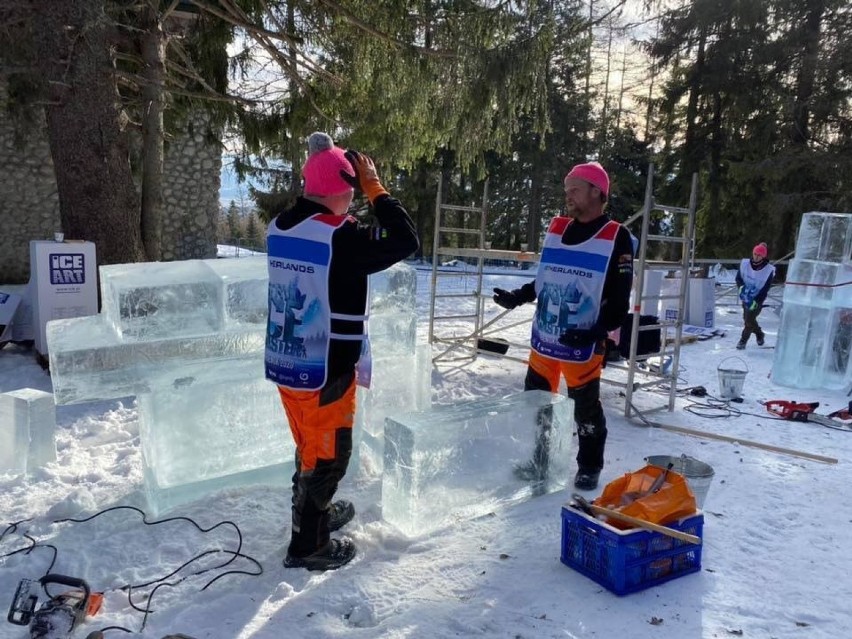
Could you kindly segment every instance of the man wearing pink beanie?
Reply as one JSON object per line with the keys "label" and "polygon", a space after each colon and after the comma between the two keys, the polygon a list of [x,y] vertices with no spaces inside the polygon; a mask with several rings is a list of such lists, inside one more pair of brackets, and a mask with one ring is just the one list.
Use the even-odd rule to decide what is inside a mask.
{"label": "man wearing pink beanie", "polygon": [[[355,515],[353,503],[345,500],[332,501],[340,481],[345,474],[352,449],[352,429],[355,410],[356,369],[368,376],[369,352],[366,325],[368,310],[368,275],[384,270],[414,253],[419,245],[413,222],[399,201],[390,196],[379,180],[373,161],[363,154],[338,148],[327,134],[316,131],[308,140],[309,155],[303,169],[304,193],[291,208],[280,213],[269,225],[267,235],[269,278],[269,316],[265,355],[265,376],[276,384],[296,446],[295,471],[293,482],[291,538],[283,565],[314,570],[333,570],[349,562],[357,552],[350,538],[332,539],[330,534],[348,523]],[[371,203],[377,224],[366,225],[346,214],[358,187]]]}
{"label": "man wearing pink beanie", "polygon": [[764,346],[765,335],[758,323],[757,318],[760,313],[771,286],[775,271],[775,267],[768,262],[768,251],[766,243],[760,243],[753,248],[751,259],[746,258],[742,260],[736,276],[736,281],[743,311],[744,328],[736,348],[740,350],[745,348],[751,335],[755,333],[758,346]]}
{"label": "man wearing pink beanie", "polygon": [[[600,383],[607,333],[621,326],[627,316],[632,279],[633,244],[628,230],[604,214],[610,187],[609,176],[598,162],[575,165],[564,179],[565,201],[567,214],[553,219],[546,233],[536,280],[512,291],[494,289],[496,303],[507,309],[538,300],[532,328],[530,359],[524,389],[557,392],[561,376],[565,378],[569,397],[573,399],[578,438],[578,470],[574,479],[574,487],[583,491],[596,489],[603,466],[607,428],[600,398]],[[516,469],[516,475],[537,482],[545,481],[548,467],[548,441],[551,415],[545,410],[539,417],[537,441],[531,462]]]}

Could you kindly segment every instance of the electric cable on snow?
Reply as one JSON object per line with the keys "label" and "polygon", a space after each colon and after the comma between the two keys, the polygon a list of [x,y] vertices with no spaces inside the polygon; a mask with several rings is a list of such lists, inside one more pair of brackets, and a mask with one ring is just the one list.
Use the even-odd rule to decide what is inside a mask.
{"label": "electric cable on snow", "polygon": [[[161,586],[175,587],[189,578],[224,568],[239,558],[249,560],[257,569],[252,571],[232,569],[221,573],[209,580],[200,590],[204,591],[214,583],[225,576],[235,574],[258,576],[263,573],[262,565],[254,558],[241,552],[243,541],[242,533],[236,523],[227,519],[205,529],[189,517],[177,516],[149,522],[145,512],[133,506],[113,506],[84,518],[65,518],[55,520],[51,523],[85,523],[106,513],[124,509],[132,510],[140,514],[145,525],[153,526],[180,520],[189,522],[202,533],[210,532],[223,525],[231,525],[236,532],[238,541],[236,550],[226,549],[207,550],[190,559],[168,574],[141,584],[127,584],[112,590],[126,590],[130,607],[144,614],[140,630],[144,630],[154,595]],[[58,549],[50,544],[41,544],[27,532],[18,532],[19,525],[32,520],[26,519],[8,524],[0,535],[0,543],[7,535],[17,532],[30,542],[29,546],[17,549],[0,556],[2,558],[21,553],[30,554],[35,548],[44,547],[53,550],[53,556],[45,576],[38,580],[49,599],[39,610],[35,612],[36,598],[29,593],[31,581],[26,579],[22,580],[9,613],[9,620],[20,625],[22,619],[36,623],[59,611],[64,615],[71,628],[86,616],[85,606],[78,601],[69,601],[69,593],[53,596],[47,589],[47,583],[82,583],[86,594],[83,603],[88,599],[88,587],[82,580],[50,574],[58,556]],[[206,557],[218,553],[230,555],[229,559],[220,564],[200,569],[171,582],[166,582],[188,566]],[[155,585],[148,595],[145,608],[140,607],[132,601],[133,591]],[[103,637],[103,633],[109,630],[121,630],[130,634],[134,631],[121,626],[109,626],[90,633],[89,637]],[[102,599],[103,593],[93,593],[92,598],[96,594]],[[14,613],[19,613],[17,619],[13,621]],[[98,605],[92,613],[97,612]]]}

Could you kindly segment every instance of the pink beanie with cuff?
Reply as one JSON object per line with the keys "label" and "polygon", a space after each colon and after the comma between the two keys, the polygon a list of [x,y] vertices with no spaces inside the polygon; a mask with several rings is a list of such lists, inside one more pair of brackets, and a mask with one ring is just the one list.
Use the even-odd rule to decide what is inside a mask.
{"label": "pink beanie with cuff", "polygon": [[354,177],[356,173],[344,154],[345,150],[335,146],[333,140],[328,134],[320,132],[313,132],[309,138],[308,143],[309,156],[302,170],[305,194],[324,197],[338,195],[351,191],[353,187],[340,176],[340,170]]}
{"label": "pink beanie with cuff", "polygon": [[604,195],[608,196],[609,192],[610,181],[607,173],[601,165],[597,162],[590,162],[583,164],[579,164],[573,167],[569,173],[565,176],[565,179],[572,178],[576,178],[587,182],[599,189]]}
{"label": "pink beanie with cuff", "polygon": [[765,243],[762,242],[758,244],[753,248],[753,253],[763,258],[766,258],[768,254],[768,249]]}

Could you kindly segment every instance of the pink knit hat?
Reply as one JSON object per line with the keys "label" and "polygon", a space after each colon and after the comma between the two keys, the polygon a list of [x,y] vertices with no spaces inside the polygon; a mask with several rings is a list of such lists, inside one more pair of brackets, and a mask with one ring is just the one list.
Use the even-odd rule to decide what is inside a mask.
{"label": "pink knit hat", "polygon": [[609,191],[610,181],[607,173],[598,162],[591,162],[583,164],[579,164],[573,167],[569,173],[565,176],[566,181],[569,178],[576,178],[587,182],[599,189],[603,194],[608,196]]}
{"label": "pink knit hat", "polygon": [[757,255],[761,257],[766,258],[768,254],[768,249],[765,243],[762,242],[758,244],[753,248],[753,254]]}
{"label": "pink knit hat", "polygon": [[333,140],[328,134],[320,132],[313,132],[308,140],[309,156],[302,170],[304,181],[304,190],[306,194],[325,197],[337,195],[352,191],[353,187],[340,176],[341,170],[354,177],[356,172],[344,155],[344,150],[335,146]]}

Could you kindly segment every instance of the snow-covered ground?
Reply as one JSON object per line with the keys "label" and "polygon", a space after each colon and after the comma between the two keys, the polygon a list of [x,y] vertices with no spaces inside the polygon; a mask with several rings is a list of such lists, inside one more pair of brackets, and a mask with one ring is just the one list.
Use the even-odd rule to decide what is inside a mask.
{"label": "snow-covered ground", "polygon": [[[635,594],[619,598],[560,562],[560,511],[571,491],[556,492],[423,537],[407,538],[381,520],[379,479],[351,470],[338,495],[353,499],[359,513],[346,530],[360,548],[355,561],[340,570],[323,574],[282,568],[281,562],[289,536],[289,493],[266,486],[229,489],[175,512],[207,529],[225,520],[237,524],[242,536],[241,552],[260,563],[262,575],[226,574],[202,591],[207,582],[231,569],[258,573],[257,566],[243,556],[220,568],[232,556],[223,551],[209,554],[166,579],[173,587],[136,586],[130,597],[144,611],[146,596],[152,599],[143,636],[157,638],[178,631],[197,638],[364,637],[450,637],[676,639],[723,637],[835,639],[852,635],[852,560],[847,549],[852,512],[844,497],[852,482],[852,434],[812,424],[773,420],[760,403],[771,398],[822,402],[821,413],[842,407],[849,399],[842,393],[779,388],[768,379],[779,318],[768,308],[760,318],[768,334],[767,347],[734,351],[742,320],[737,306],[719,305],[716,319],[728,335],[682,347],[681,387],[704,385],[711,394],[718,393],[718,367],[725,357],[738,356],[748,365],[743,402],[713,419],[697,415],[689,397],[678,397],[676,410],[653,415],[661,423],[837,458],[838,464],[827,464],[738,444],[691,437],[626,421],[620,386],[604,385],[603,392],[610,432],[602,484],[643,465],[645,456],[689,454],[712,466],[716,474],[706,499],[702,571]],[[0,609],[6,610],[21,577],[38,578],[47,571],[81,577],[106,594],[102,612],[74,634],[81,638],[95,629],[116,624],[138,632],[144,618],[120,587],[165,577],[200,553],[237,549],[237,534],[229,523],[203,533],[185,519],[145,527],[138,512],[116,509],[85,522],[70,522],[118,505],[144,506],[137,412],[133,403],[115,402],[58,408],[57,461],[29,478],[0,478]],[[440,404],[508,394],[522,388],[524,364],[484,355],[473,361],[452,361],[434,368],[433,400]],[[0,351],[0,392],[27,387],[51,390],[50,378],[35,363],[32,352],[11,345]],[[425,340],[428,321],[428,270],[419,274],[420,338]],[[517,287],[532,275],[486,275],[486,286]],[[522,323],[499,334],[519,345],[528,339],[529,325]],[[633,397],[640,408],[665,402],[661,394],[642,390]],[[1,639],[26,638],[26,629],[2,623]],[[472,290],[469,278],[442,277],[442,286]],[[531,317],[531,305],[512,312],[506,322]],[[30,552],[7,554],[32,545],[24,532],[38,543]],[[526,349],[513,345],[508,353],[523,357]],[[498,311],[488,301],[486,318]]]}

